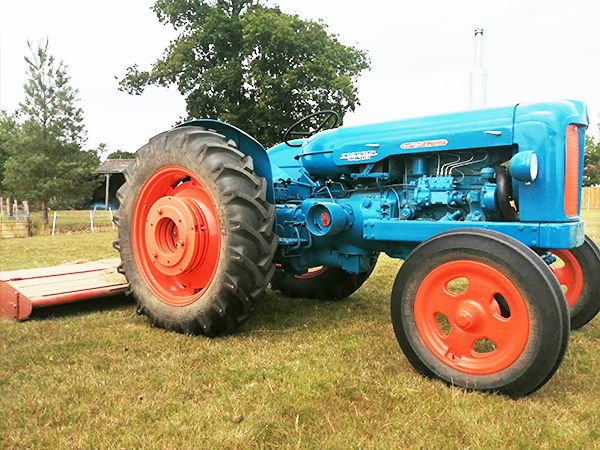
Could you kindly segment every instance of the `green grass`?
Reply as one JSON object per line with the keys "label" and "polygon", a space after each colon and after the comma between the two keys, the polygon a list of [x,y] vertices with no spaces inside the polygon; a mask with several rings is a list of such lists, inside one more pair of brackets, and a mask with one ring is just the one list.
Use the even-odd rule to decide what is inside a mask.
{"label": "green grass", "polygon": [[[554,378],[536,394],[515,401],[500,396],[466,392],[418,376],[399,350],[389,320],[389,296],[399,262],[383,256],[372,276],[358,292],[341,303],[283,299],[271,291],[250,321],[233,336],[215,339],[188,337],[151,328],[143,317],[137,317],[132,300],[122,297],[38,310],[30,321],[19,323],[0,321],[0,449],[15,449],[443,449],[600,449],[600,318],[573,334],[567,356]],[[47,264],[115,256],[110,245],[114,232],[102,232],[0,241],[1,263],[4,270],[26,267],[27,259]],[[600,210],[585,212],[588,234],[600,237]]]}
{"label": "green grass", "polygon": [[73,233],[53,236],[49,235],[36,236],[27,238],[7,239],[0,239],[0,270],[13,270],[29,268],[44,267],[70,262],[114,258],[118,258],[120,254],[111,246],[117,232],[110,230],[92,233],[88,232]]}

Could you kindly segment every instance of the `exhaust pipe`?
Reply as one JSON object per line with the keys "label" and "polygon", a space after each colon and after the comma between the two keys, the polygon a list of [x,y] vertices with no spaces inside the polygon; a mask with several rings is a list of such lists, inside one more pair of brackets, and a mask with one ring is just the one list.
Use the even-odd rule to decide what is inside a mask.
{"label": "exhaust pipe", "polygon": [[475,66],[472,70],[470,76],[470,109],[480,109],[486,107],[487,83],[487,72],[483,65],[483,29],[475,29]]}

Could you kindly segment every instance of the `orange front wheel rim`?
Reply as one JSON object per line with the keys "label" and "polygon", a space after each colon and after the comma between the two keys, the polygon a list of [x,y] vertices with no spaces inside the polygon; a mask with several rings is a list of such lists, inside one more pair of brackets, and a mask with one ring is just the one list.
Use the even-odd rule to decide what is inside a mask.
{"label": "orange front wheel rim", "polygon": [[[505,369],[515,362],[522,353],[527,343],[529,334],[529,316],[526,304],[520,292],[508,278],[496,269],[480,262],[468,260],[459,260],[445,263],[437,267],[424,278],[419,287],[415,298],[414,309],[414,317],[419,334],[424,343],[434,356],[448,366],[464,373],[476,375],[485,375],[497,373]],[[452,291],[449,285],[457,279],[464,280],[464,285],[459,292]]]}
{"label": "orange front wheel rim", "polygon": [[573,306],[578,299],[583,288],[583,273],[580,264],[572,253],[568,250],[551,250],[551,253],[562,260],[563,264],[562,265],[557,261],[549,266],[558,280],[561,286],[566,288],[565,295],[569,307]]}

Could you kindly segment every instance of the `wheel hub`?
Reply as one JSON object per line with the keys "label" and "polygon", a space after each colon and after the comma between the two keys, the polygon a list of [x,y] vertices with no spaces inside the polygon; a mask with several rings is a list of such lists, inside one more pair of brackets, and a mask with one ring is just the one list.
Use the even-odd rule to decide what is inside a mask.
{"label": "wheel hub", "polygon": [[206,230],[207,222],[201,209],[194,200],[186,197],[181,198],[168,196],[161,198],[153,204],[146,220],[145,231],[146,248],[152,257],[152,262],[161,273],[172,276],[185,272],[195,270],[202,262],[207,243],[207,235]]}
{"label": "wheel hub", "polygon": [[207,290],[215,275],[220,257],[221,231],[218,212],[210,192],[207,187],[197,175],[185,168],[177,166],[168,166],[157,170],[149,177],[141,188],[137,198],[132,221],[132,244],[137,267],[146,285],[160,301],[170,306],[180,307],[188,305],[199,299]]}
{"label": "wheel hub", "polygon": [[455,314],[455,324],[463,330],[472,330],[477,329],[482,322],[484,312],[479,304],[475,302],[466,300],[462,302],[458,310]]}

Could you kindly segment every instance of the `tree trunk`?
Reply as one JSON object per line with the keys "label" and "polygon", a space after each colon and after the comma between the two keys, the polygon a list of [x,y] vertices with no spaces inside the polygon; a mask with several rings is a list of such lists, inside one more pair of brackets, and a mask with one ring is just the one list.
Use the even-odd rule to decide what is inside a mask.
{"label": "tree trunk", "polygon": [[42,224],[43,228],[47,228],[48,224],[48,211],[47,204],[45,201],[41,203],[42,211]]}

